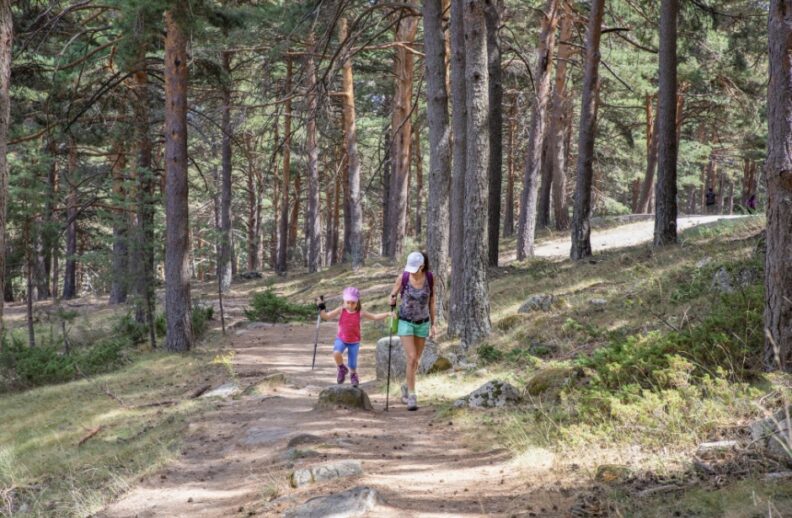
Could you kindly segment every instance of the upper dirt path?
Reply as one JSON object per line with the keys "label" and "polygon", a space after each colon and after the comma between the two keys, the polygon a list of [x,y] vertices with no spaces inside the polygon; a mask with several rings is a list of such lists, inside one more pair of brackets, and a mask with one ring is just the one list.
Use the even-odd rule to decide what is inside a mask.
{"label": "upper dirt path", "polygon": [[[162,470],[142,480],[125,495],[98,515],[104,517],[217,517],[255,515],[276,516],[310,498],[360,486],[375,487],[387,503],[369,515],[380,517],[466,516],[570,516],[570,509],[581,496],[571,459],[558,459],[541,450],[529,462],[513,460],[507,451],[485,441],[469,441],[453,421],[428,405],[409,413],[392,393],[390,411],[384,412],[385,398],[374,378],[373,344],[364,343],[361,352],[361,387],[369,393],[374,411],[318,410],[314,408],[320,390],[335,383],[335,367],[329,352],[337,324],[329,322],[321,324],[316,370],[310,367],[315,329],[313,325],[264,324],[229,333],[236,379],[243,388],[256,385],[257,392],[234,399],[219,400],[211,409],[193,419],[188,428],[180,456]],[[287,481],[292,469],[324,462],[354,459],[362,462],[364,475],[310,485],[299,489],[290,488]],[[592,248],[596,251],[635,245],[652,240],[653,220],[592,232]],[[318,436],[322,444],[299,447],[316,451],[317,456],[292,460],[286,455],[288,440],[305,433]],[[548,257],[566,256],[569,249],[569,238],[537,243],[536,255]],[[724,216],[679,218],[679,230],[718,219]],[[261,383],[262,379],[276,372],[285,376],[279,383]],[[244,306],[246,301],[229,299],[227,307]]]}

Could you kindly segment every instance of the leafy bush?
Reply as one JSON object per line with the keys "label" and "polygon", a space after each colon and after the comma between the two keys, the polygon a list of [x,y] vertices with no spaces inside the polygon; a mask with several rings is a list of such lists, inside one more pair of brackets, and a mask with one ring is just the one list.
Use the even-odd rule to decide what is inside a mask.
{"label": "leafy bush", "polygon": [[295,320],[305,320],[315,315],[316,309],[314,305],[310,304],[296,304],[289,302],[286,298],[279,296],[269,289],[267,291],[254,294],[251,303],[252,308],[245,310],[245,315],[249,320],[273,322]]}
{"label": "leafy bush", "polygon": [[[208,329],[208,321],[213,319],[213,307],[196,304],[192,307],[191,318],[193,333],[194,338],[199,339],[205,334]],[[161,338],[165,336],[167,331],[167,322],[165,313],[159,313],[155,318],[154,325],[157,336]]]}
{"label": "leafy bush", "polygon": [[694,383],[725,369],[728,377],[735,380],[751,380],[761,368],[761,357],[763,348],[762,319],[764,300],[762,286],[751,286],[740,292],[724,295],[701,322],[684,329],[665,334],[654,332],[643,335],[632,335],[620,340],[614,341],[594,352],[590,357],[579,360],[580,366],[593,370],[592,385],[623,393],[637,392],[641,389],[657,390],[676,387],[686,383]]}
{"label": "leafy bush", "polygon": [[482,364],[487,364],[497,362],[502,360],[504,356],[503,352],[498,349],[487,343],[483,343],[478,347],[477,352],[478,357]]}
{"label": "leafy bush", "polygon": [[114,332],[116,335],[125,336],[134,344],[140,343],[146,340],[148,336],[147,326],[143,323],[139,323],[131,313],[128,313],[119,319],[119,320],[114,327]]}
{"label": "leafy bush", "polygon": [[48,384],[67,382],[82,376],[92,375],[113,370],[122,365],[126,361],[122,350],[131,343],[127,337],[108,337],[87,347],[79,347],[69,354],[62,353],[60,348],[53,345],[42,345],[30,348],[22,340],[12,339],[10,343],[5,342],[0,354],[0,374],[5,381],[6,388],[26,388]]}

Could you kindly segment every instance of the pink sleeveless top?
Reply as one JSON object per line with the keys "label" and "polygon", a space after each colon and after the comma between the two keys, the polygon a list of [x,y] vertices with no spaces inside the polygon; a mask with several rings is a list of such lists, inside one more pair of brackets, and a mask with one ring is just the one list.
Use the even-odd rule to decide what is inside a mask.
{"label": "pink sleeveless top", "polygon": [[353,343],[359,343],[361,339],[360,326],[361,312],[359,311],[352,313],[349,312],[343,308],[338,323],[338,336],[343,342],[348,344]]}

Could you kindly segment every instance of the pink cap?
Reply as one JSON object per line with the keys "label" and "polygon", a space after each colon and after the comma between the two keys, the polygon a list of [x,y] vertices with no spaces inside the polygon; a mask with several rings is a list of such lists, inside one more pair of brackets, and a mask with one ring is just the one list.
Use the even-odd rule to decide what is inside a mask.
{"label": "pink cap", "polygon": [[343,294],[342,296],[344,301],[358,302],[359,298],[359,290],[354,287],[348,287],[343,290]]}

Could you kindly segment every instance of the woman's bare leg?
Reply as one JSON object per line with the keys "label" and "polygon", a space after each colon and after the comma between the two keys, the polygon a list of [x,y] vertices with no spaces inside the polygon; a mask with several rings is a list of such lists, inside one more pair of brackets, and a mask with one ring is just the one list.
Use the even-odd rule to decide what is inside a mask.
{"label": "woman's bare leg", "polygon": [[405,351],[406,359],[406,382],[409,393],[415,393],[415,384],[416,374],[419,364],[421,356],[425,346],[425,338],[410,336],[400,336],[401,342]]}

